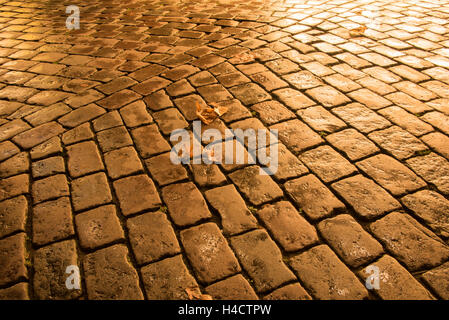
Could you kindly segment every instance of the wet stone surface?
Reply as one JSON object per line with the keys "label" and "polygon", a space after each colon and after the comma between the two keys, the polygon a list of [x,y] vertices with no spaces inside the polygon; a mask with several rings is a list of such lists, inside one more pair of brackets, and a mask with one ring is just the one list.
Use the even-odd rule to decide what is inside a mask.
{"label": "wet stone surface", "polygon": [[[120,1],[80,0],[80,30],[66,29],[66,4],[59,1],[28,0],[0,2],[0,299],[188,299],[205,293],[215,299],[449,299],[449,18],[449,1],[368,1],[356,0],[180,1],[138,0]],[[179,141],[169,139],[174,130],[184,129],[205,148],[209,139],[199,135],[212,127],[222,134],[228,129],[278,130],[276,171],[267,176],[262,161],[238,163],[236,155],[205,153],[201,161],[178,164],[171,161],[171,150]],[[242,147],[246,160],[257,151],[272,157],[277,150],[258,144],[254,148],[246,141],[231,143],[232,150]],[[210,106],[218,118],[194,133],[194,120]],[[78,266],[81,277],[81,289],[68,290],[66,267]],[[380,289],[368,290],[364,285],[371,265],[379,268]],[[232,163],[218,163],[217,159],[232,159]]]}

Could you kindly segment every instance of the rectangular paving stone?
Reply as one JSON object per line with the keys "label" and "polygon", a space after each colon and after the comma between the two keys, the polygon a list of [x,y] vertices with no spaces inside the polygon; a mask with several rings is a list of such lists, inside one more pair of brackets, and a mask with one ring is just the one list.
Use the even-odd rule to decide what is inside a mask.
{"label": "rectangular paving stone", "polygon": [[344,93],[345,93],[356,90],[361,88],[361,86],[357,83],[351,80],[351,79],[340,74],[335,74],[335,73],[330,75],[323,78],[328,84],[336,88]]}
{"label": "rectangular paving stone", "polygon": [[153,119],[146,109],[146,105],[141,99],[128,105],[120,109],[120,115],[122,116],[123,120],[128,128],[135,127],[153,122]]}
{"label": "rectangular paving stone", "polygon": [[[380,67],[371,67],[363,70],[363,72],[364,72],[379,80],[389,84],[400,81],[401,79],[400,77],[391,72],[384,68]],[[391,67],[389,70],[392,70],[396,67]]]}
{"label": "rectangular paving stone", "polygon": [[172,97],[176,97],[185,95],[190,94],[195,92],[195,90],[186,79],[183,79],[173,83],[166,88],[167,93]]}
{"label": "rectangular paving stone", "polygon": [[19,233],[14,235],[0,240],[0,285],[4,286],[8,284],[12,284],[22,279],[28,279],[28,272],[25,264],[28,257],[25,246],[25,233]]}
{"label": "rectangular paving stone", "polygon": [[256,111],[262,122],[263,122],[267,125],[271,125],[282,121],[291,119],[296,117],[293,113],[277,101],[271,100],[272,101],[267,101],[256,104],[251,107],[252,111]]}
{"label": "rectangular paving stone", "polygon": [[394,105],[393,107],[386,108],[379,111],[379,113],[385,117],[390,121],[394,123],[412,134],[416,136],[421,136],[432,131],[433,131],[433,127],[421,120],[417,117],[409,113],[403,109]]}
{"label": "rectangular paving stone", "polygon": [[108,174],[109,178],[115,179],[143,171],[143,167],[141,163],[137,153],[133,147],[126,147],[117,149],[104,154],[104,159]]}
{"label": "rectangular paving stone", "polygon": [[332,148],[328,146],[322,146],[305,152],[300,155],[299,159],[307,165],[313,172],[325,182],[331,182],[357,172],[357,169],[348,161]]}
{"label": "rectangular paving stone", "polygon": [[59,240],[65,239],[76,234],[75,233],[73,222],[71,204],[68,197],[62,197],[58,199],[41,203],[33,207],[32,221],[33,243],[38,245],[42,245]]}
{"label": "rectangular paving stone", "polygon": [[262,298],[265,300],[312,300],[312,299],[305,289],[298,283],[294,283],[285,286],[281,288],[275,290],[271,293]]}
{"label": "rectangular paving stone", "polygon": [[105,84],[100,85],[95,88],[105,94],[109,95],[113,93],[127,88],[131,86],[136,84],[138,82],[128,77],[119,77]]}
{"label": "rectangular paving stone", "polygon": [[35,251],[33,259],[35,274],[34,272],[33,282],[34,294],[37,299],[44,300],[63,300],[74,299],[78,297],[82,294],[82,290],[78,289],[68,290],[66,286],[66,281],[69,275],[66,271],[67,267],[72,266],[79,266],[75,240],[65,240],[67,241],[58,242],[41,248]]}
{"label": "rectangular paving stone", "polygon": [[288,86],[287,82],[286,82],[282,80],[273,73],[269,71],[264,71],[266,72],[257,73],[250,76],[251,79],[255,82],[261,85],[264,89],[268,91],[272,91],[278,89]]}
{"label": "rectangular paving stone", "polygon": [[70,97],[65,100],[64,102],[68,105],[73,108],[78,108],[87,105],[103,98],[104,98],[104,95],[96,90],[91,89],[82,92],[76,95]]}
{"label": "rectangular paving stone", "polygon": [[161,212],[157,212],[153,213],[147,213],[131,218],[127,220],[127,226],[130,242],[138,264],[144,264],[158,260],[164,257],[176,255],[181,251],[177,238],[171,225],[165,214]]}
{"label": "rectangular paving stone", "polygon": [[205,194],[207,200],[212,206],[220,214],[222,227],[223,227],[223,233],[231,235],[240,233],[257,227],[257,221],[248,209],[243,199],[237,191],[234,185],[225,185],[227,186],[220,187],[206,191]]}
{"label": "rectangular paving stone", "polygon": [[282,201],[272,204],[266,205],[256,213],[258,216],[267,227],[269,231],[273,234],[274,239],[281,245],[284,250],[288,252],[301,250],[305,247],[312,245],[318,241],[318,236],[314,227],[307,222],[297,211],[291,203],[286,201]]}
{"label": "rectangular paving stone", "polygon": [[298,90],[296,90],[289,88],[283,88],[285,89],[280,89],[273,92],[274,97],[275,96],[286,105],[292,109],[297,110],[311,106],[312,106],[316,103],[310,99]]}
{"label": "rectangular paving stone", "polygon": [[113,186],[119,202],[122,213],[126,216],[140,212],[145,210],[149,210],[157,208],[160,206],[161,202],[159,195],[152,180],[147,175],[143,174],[142,175],[132,176],[124,178],[114,181]]}
{"label": "rectangular paving stone", "polygon": [[309,218],[314,220],[331,215],[333,213],[345,210],[344,204],[335,197],[332,193],[317,177],[312,174],[286,182],[284,186],[288,194],[298,206]]}
{"label": "rectangular paving stone", "polygon": [[443,134],[438,132],[428,134],[420,138],[425,143],[431,148],[443,156],[447,159],[449,159],[449,137]]}
{"label": "rectangular paving stone", "polygon": [[337,182],[332,184],[332,188],[351,205],[356,212],[361,216],[365,218],[370,219],[377,217],[385,213],[396,209],[400,209],[401,207],[398,201],[394,199],[391,195],[371,180],[366,178],[361,175],[357,175]]}
{"label": "rectangular paving stone", "polygon": [[[364,105],[370,109],[375,110],[383,108],[388,106],[391,105],[391,102],[380,95],[375,93],[370,90],[366,88],[363,88],[349,93],[348,94],[350,97],[363,105]],[[378,88],[378,86],[375,87]],[[359,82],[361,81],[360,79]],[[389,93],[391,92],[386,92]]]}
{"label": "rectangular paving stone", "polygon": [[397,126],[394,126],[387,129],[376,131],[369,134],[368,137],[375,142],[382,148],[386,150],[393,155],[396,159],[402,160],[424,151],[427,150],[427,146],[426,146],[418,139],[408,132]]}
{"label": "rectangular paving stone", "polygon": [[98,117],[106,112],[104,109],[94,104],[89,104],[89,105],[81,107],[73,111],[58,119],[59,123],[66,127],[73,128],[78,126],[93,119]]}
{"label": "rectangular paving stone", "polygon": [[322,143],[323,139],[316,133],[300,120],[294,119],[296,120],[291,120],[270,126],[269,129],[278,130],[279,138],[283,143],[295,153],[299,152]]}
{"label": "rectangular paving stone", "polygon": [[169,151],[172,150],[170,146],[160,133],[157,126],[155,124],[151,125],[137,128],[131,131],[131,133],[134,142],[141,157],[146,158],[150,157],[150,156]]}
{"label": "rectangular paving stone", "polygon": [[432,99],[434,99],[438,97],[436,94],[429,90],[419,85],[409,81],[402,81],[404,82],[399,82],[392,85],[396,88],[396,89],[405,93],[421,101],[428,101]]}
{"label": "rectangular paving stone", "polygon": [[358,267],[370,262],[383,253],[383,248],[371,235],[362,228],[353,217],[347,214],[344,214],[321,221],[318,225],[319,232],[326,241],[340,257],[345,262],[352,267]]}
{"label": "rectangular paving stone", "polygon": [[146,160],[145,163],[152,176],[160,186],[180,181],[188,178],[187,172],[183,166],[175,164],[171,161],[170,157],[170,153],[166,153],[151,158]]}
{"label": "rectangular paving stone", "polygon": [[22,173],[29,171],[30,163],[29,157],[28,153],[24,152],[22,152],[0,163],[0,178],[5,178]]}
{"label": "rectangular paving stone", "polygon": [[207,294],[211,295],[214,300],[258,300],[258,297],[246,279],[240,274],[239,274],[226,279],[215,283],[205,288]]}
{"label": "rectangular paving stone", "polygon": [[253,281],[255,287],[258,292],[265,292],[274,289],[287,282],[295,280],[295,276],[287,267],[284,263],[282,257],[280,250],[266,232],[262,230],[256,230],[231,238],[231,245],[245,270]]}
{"label": "rectangular paving stone", "polygon": [[313,88],[306,91],[306,93],[312,97],[316,100],[322,105],[327,108],[334,107],[343,104],[351,102],[351,100],[343,94],[337,90],[330,86],[321,86],[319,87]]}
{"label": "rectangular paving stone", "polygon": [[297,115],[304,121],[312,128],[317,131],[334,132],[344,128],[346,125],[345,123],[333,115],[331,113],[321,106],[317,106],[308,108],[304,109],[297,110]]}
{"label": "rectangular paving stone", "polygon": [[30,185],[29,180],[29,176],[26,174],[19,175],[4,179],[0,179],[0,201],[17,196],[23,194],[28,193]]}
{"label": "rectangular paving stone", "polygon": [[247,83],[251,82],[251,80],[240,72],[230,72],[232,73],[228,73],[221,75],[217,76],[217,79],[224,87],[228,88]]}
{"label": "rectangular paving stone", "polygon": [[1,143],[0,144],[0,161],[3,161],[11,157],[20,152],[19,148],[9,141],[5,141]]}
{"label": "rectangular paving stone", "polygon": [[93,141],[88,141],[72,145],[67,147],[68,162],[68,170],[71,176],[75,178],[84,175],[98,171],[104,170],[104,166],[100,156],[100,154],[96,145]]}
{"label": "rectangular paving stone", "polygon": [[355,275],[341,262],[333,251],[327,245],[319,245],[309,250],[290,259],[290,264],[301,281],[312,297],[324,300],[359,300],[367,298],[368,293],[364,286],[359,281]]}
{"label": "rectangular paving stone", "polygon": [[98,118],[92,121],[93,127],[96,132],[115,127],[122,126],[123,122],[117,110],[113,110],[104,114]]}
{"label": "rectangular paving stone", "polygon": [[187,128],[189,124],[185,120],[181,113],[175,108],[171,108],[161,111],[153,113],[153,117],[157,123],[160,129],[164,135],[170,135],[173,131]]}
{"label": "rectangular paving stone", "polygon": [[4,100],[0,100],[0,116],[5,117],[11,114],[12,114],[18,110],[23,106],[23,103],[16,102]]}
{"label": "rectangular paving stone", "polygon": [[180,237],[187,256],[194,269],[199,281],[205,283],[210,283],[227,277],[241,271],[240,266],[234,254],[216,224],[212,223],[207,223],[181,231]]}
{"label": "rectangular paving stone", "polygon": [[397,259],[405,264],[409,270],[414,271],[431,268],[439,265],[449,257],[449,248],[431,232],[423,227],[415,220],[406,214],[397,212],[393,212],[371,224],[370,229],[374,235],[378,238],[393,255]]}
{"label": "rectangular paving stone", "polygon": [[[118,244],[86,255],[83,260],[83,264],[87,295],[90,300],[143,300],[143,295],[139,285],[139,278],[137,272],[133,267],[129,261],[127,247],[121,244]],[[121,290],[116,290],[118,286]]]}
{"label": "rectangular paving stone", "polygon": [[212,187],[210,186],[215,186],[220,185],[226,182],[226,178],[219,168],[218,165],[214,164],[209,165],[207,164],[193,164],[188,166],[191,169],[195,183],[202,187],[207,186]]}
{"label": "rectangular paving stone", "polygon": [[[213,84],[213,85],[204,86],[197,89],[199,93],[204,99],[207,103],[211,103],[223,101],[232,100],[233,96],[221,85],[217,84]],[[241,100],[243,103],[245,102]]]}
{"label": "rectangular paving stone", "polygon": [[398,161],[393,158],[383,154],[380,154],[359,162],[356,165],[369,176],[384,188],[391,192],[394,195],[399,195],[414,191],[415,191],[426,186],[425,182],[417,176],[408,168]]}
{"label": "rectangular paving stone", "polygon": [[144,68],[138,70],[128,75],[132,78],[140,82],[151,78],[162,73],[163,72],[167,70],[168,69],[164,67],[156,64],[152,64]]}
{"label": "rectangular paving stone", "polygon": [[[131,90],[125,89],[108,96],[101,100],[95,102],[100,106],[104,108],[111,110],[118,109],[129,104],[134,101],[139,99],[143,97],[139,94]],[[143,89],[140,91],[143,92]]]}
{"label": "rectangular paving stone", "polygon": [[[393,258],[388,255],[384,255],[382,258],[370,265],[379,268],[380,279],[379,284],[379,289],[376,289],[376,294],[380,296],[384,300],[430,300],[435,299],[422,284],[421,284],[402,266]],[[365,279],[369,277],[371,273],[365,268],[358,273],[361,278]]]}
{"label": "rectangular paving stone", "polygon": [[55,120],[60,117],[72,111],[72,109],[66,105],[62,103],[58,103],[47,107],[41,110],[31,114],[25,117],[28,122],[35,127],[48,122]]}
{"label": "rectangular paving stone", "polygon": [[423,220],[438,236],[449,237],[449,218],[446,213],[449,212],[449,201],[437,192],[430,190],[423,190],[406,196],[401,199],[401,202],[417,216]]}
{"label": "rectangular paving stone", "polygon": [[15,285],[5,289],[1,289],[0,292],[0,300],[29,300],[28,287],[28,283],[24,282],[20,282],[22,283],[15,284]]}
{"label": "rectangular paving stone", "polygon": [[260,174],[260,168],[257,166],[251,166],[231,173],[229,176],[233,182],[238,188],[249,200],[253,204],[257,206],[283,196],[283,192],[270,176]]}
{"label": "rectangular paving stone", "polygon": [[106,175],[102,172],[83,177],[72,181],[71,186],[71,194],[73,206],[75,211],[79,211],[100,205],[105,204],[112,201],[112,197],[108,182]]}
{"label": "rectangular paving stone", "polygon": [[381,150],[373,143],[363,135],[354,129],[348,129],[341,131],[326,136],[326,140],[335,148],[339,150],[345,154],[352,161],[360,159],[375,153]]}
{"label": "rectangular paving stone", "polygon": [[415,172],[429,183],[431,183],[435,185],[439,191],[446,195],[449,195],[449,162],[442,157],[434,153],[425,156],[412,158],[406,161],[407,163]]}
{"label": "rectangular paving stone", "polygon": [[123,147],[129,146],[133,144],[133,142],[125,126],[121,126],[119,127],[113,128],[99,132],[97,133],[97,137],[100,147],[104,153],[106,152]]}
{"label": "rectangular paving stone", "polygon": [[392,124],[387,120],[368,108],[358,103],[353,103],[348,105],[334,109],[331,111],[350,125],[363,133],[368,133],[379,129],[383,129],[390,126]]}
{"label": "rectangular paving stone", "polygon": [[408,111],[412,113],[419,113],[431,110],[433,109],[426,104],[402,92],[397,92],[384,96],[398,106],[403,108]]}
{"label": "rectangular paving stone", "polygon": [[448,135],[449,135],[449,116],[439,112],[430,112],[426,114],[420,118],[429,123],[440,130],[444,133]]}
{"label": "rectangular paving stone", "polygon": [[66,146],[69,145],[86,140],[93,140],[95,136],[94,135],[93,130],[92,132],[90,123],[85,123],[65,132],[62,136],[62,141]]}
{"label": "rectangular paving stone", "polygon": [[33,88],[28,88],[17,86],[9,86],[2,88],[0,91],[0,99],[6,99],[19,102],[24,102],[29,98],[39,93],[39,91]]}
{"label": "rectangular paving stone", "polygon": [[185,226],[194,224],[204,219],[210,218],[211,214],[208,209],[206,202],[200,192],[192,182],[186,182],[188,183],[174,184],[167,186],[162,189],[162,197],[169,210],[169,214],[173,221],[178,226]]}
{"label": "rectangular paving stone", "polygon": [[247,83],[249,84],[244,84],[231,88],[230,90],[233,95],[245,105],[250,105],[262,102],[271,99],[271,96],[267,92],[257,85],[253,83]]}
{"label": "rectangular paving stone", "polygon": [[50,106],[59,102],[63,101],[63,100],[68,98],[73,97],[73,94],[61,91],[51,90],[46,90],[38,93],[34,95],[27,100],[26,99],[26,103],[31,104],[35,104],[39,105]]}
{"label": "rectangular paving stone", "polygon": [[50,122],[21,133],[13,138],[13,141],[23,148],[25,149],[29,149],[41,143],[46,141],[55,136],[65,131],[62,126],[55,122]]}
{"label": "rectangular paving stone", "polygon": [[38,203],[47,200],[69,195],[69,188],[66,176],[62,174],[58,174],[50,177],[39,180],[33,182],[32,189],[32,195],[34,203]]}
{"label": "rectangular paving stone", "polygon": [[[277,157],[277,170],[274,174],[274,177],[278,180],[285,180],[303,175],[309,172],[308,168],[296,157],[282,144],[278,144]],[[271,153],[270,147],[265,148],[260,148],[259,151],[260,153],[266,152],[267,157],[270,157]],[[270,166],[271,162],[267,165]]]}
{"label": "rectangular paving stone", "polygon": [[443,299],[448,300],[449,298],[447,287],[449,282],[448,273],[449,263],[446,263],[434,269],[428,271],[422,275],[422,278],[425,282],[428,285]]}
{"label": "rectangular paving stone", "polygon": [[[155,92],[168,86],[171,82],[171,81],[158,77],[153,77],[132,87],[131,89],[140,94],[145,96]],[[137,96],[137,93],[133,95]],[[128,103],[130,102],[132,101],[128,101]]]}
{"label": "rectangular paving stone", "polygon": [[199,292],[200,290],[194,277],[191,275],[184,262],[181,255],[174,256],[176,257],[169,258],[147,265],[141,269],[142,278],[147,296],[149,300],[188,300],[186,289],[189,289],[195,292]]}
{"label": "rectangular paving stone", "polygon": [[296,73],[285,75],[282,78],[295,88],[299,90],[305,90],[309,89],[323,85],[323,83],[318,77],[314,76],[311,72],[307,71],[301,71]]}
{"label": "rectangular paving stone", "polygon": [[17,231],[21,231],[25,232],[26,221],[28,214],[28,203],[26,198],[22,195],[11,199],[0,202],[0,237],[2,238]]}
{"label": "rectangular paving stone", "polygon": [[81,247],[86,248],[91,250],[108,244],[114,242],[124,239],[124,233],[117,215],[115,205],[107,205],[84,212],[75,216],[75,222]]}

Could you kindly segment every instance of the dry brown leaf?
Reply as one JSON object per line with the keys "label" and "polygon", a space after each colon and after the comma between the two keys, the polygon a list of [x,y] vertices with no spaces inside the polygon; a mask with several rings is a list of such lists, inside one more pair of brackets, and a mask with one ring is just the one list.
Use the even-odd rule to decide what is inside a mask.
{"label": "dry brown leaf", "polygon": [[201,294],[197,288],[195,289],[186,288],[185,290],[188,296],[188,299],[191,300],[213,300],[211,296],[210,295],[202,294]]}
{"label": "dry brown leaf", "polygon": [[353,37],[360,36],[364,34],[364,33],[367,29],[367,27],[366,26],[362,26],[354,29],[349,30],[350,35]]}
{"label": "dry brown leaf", "polygon": [[226,113],[229,109],[228,107],[220,106],[219,104],[215,103],[211,103],[210,106],[213,107],[214,110],[216,114],[220,117]]}
{"label": "dry brown leaf", "polygon": [[205,124],[208,125],[214,121],[218,116],[216,112],[212,108],[208,108],[202,109],[199,104],[200,103],[197,103],[197,107],[196,114],[201,121]]}
{"label": "dry brown leaf", "polygon": [[219,107],[215,107],[214,110],[217,115],[221,117],[223,115],[228,111],[228,108],[227,107],[223,107],[217,106]]}

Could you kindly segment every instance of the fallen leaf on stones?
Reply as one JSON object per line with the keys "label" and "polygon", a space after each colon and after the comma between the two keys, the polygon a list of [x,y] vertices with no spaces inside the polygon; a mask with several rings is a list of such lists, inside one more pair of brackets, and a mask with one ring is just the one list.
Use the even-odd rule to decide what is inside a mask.
{"label": "fallen leaf on stones", "polygon": [[196,114],[199,118],[204,124],[208,125],[214,121],[218,116],[216,112],[212,108],[208,108],[202,109],[197,102],[197,107]]}
{"label": "fallen leaf on stones", "polygon": [[188,296],[189,300],[213,300],[211,296],[209,295],[201,294],[198,289],[194,289],[186,288],[185,290]]}
{"label": "fallen leaf on stones", "polygon": [[349,32],[352,37],[360,36],[364,34],[364,33],[367,29],[367,27],[365,26],[361,26],[361,27],[353,29],[352,28]]}
{"label": "fallen leaf on stones", "polygon": [[225,114],[228,110],[228,108],[226,107],[220,106],[216,104],[211,104],[212,107],[216,114],[220,117]]}

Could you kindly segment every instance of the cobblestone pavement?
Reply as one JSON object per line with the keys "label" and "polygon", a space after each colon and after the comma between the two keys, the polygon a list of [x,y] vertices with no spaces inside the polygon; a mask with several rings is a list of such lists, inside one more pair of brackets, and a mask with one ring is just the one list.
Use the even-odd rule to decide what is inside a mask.
{"label": "cobblestone pavement", "polygon": [[[216,299],[449,299],[449,0],[415,0],[179,1],[119,0],[103,1],[0,1],[0,299],[189,299],[189,293],[209,295]],[[170,132],[178,127],[191,130],[197,104],[204,107],[213,103],[230,109],[206,128],[279,129],[279,171],[273,176],[259,176],[258,165],[174,165],[169,160]],[[68,5],[80,6],[81,30],[68,31],[65,27]],[[80,267],[81,289],[68,290],[66,268],[72,264]],[[380,288],[368,291],[364,282],[372,265],[380,272]]]}

